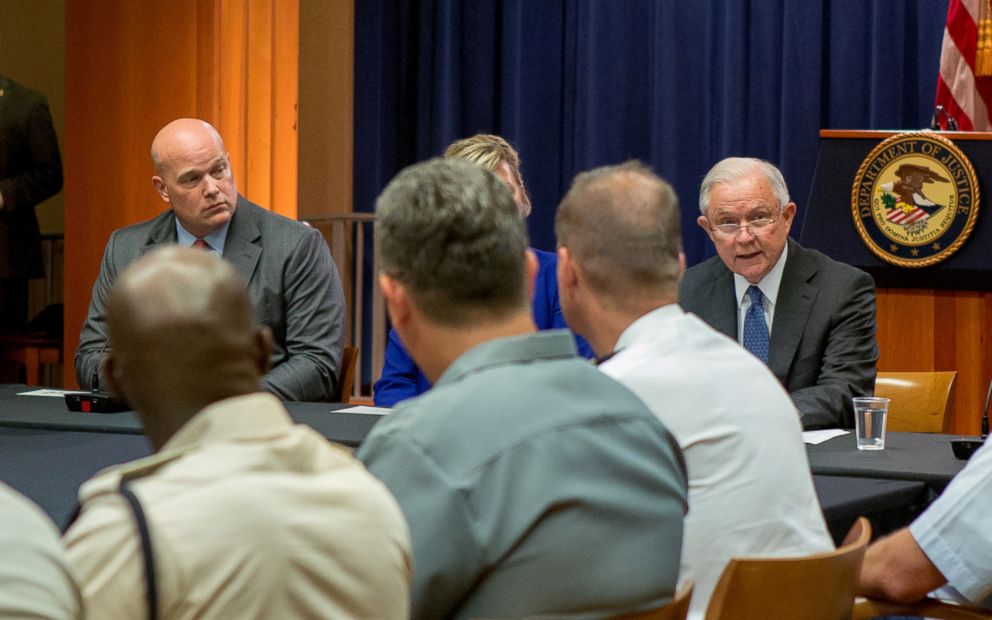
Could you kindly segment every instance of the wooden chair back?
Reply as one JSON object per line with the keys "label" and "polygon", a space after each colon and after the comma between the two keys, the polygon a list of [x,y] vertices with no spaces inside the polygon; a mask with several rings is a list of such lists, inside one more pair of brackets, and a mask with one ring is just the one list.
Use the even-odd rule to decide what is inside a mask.
{"label": "wooden chair back", "polygon": [[945,603],[934,599],[927,598],[922,601],[912,605],[903,605],[870,600],[861,600],[856,603],[851,616],[852,620],[869,620],[877,617],[886,618],[890,616],[898,616],[917,617],[938,620],[979,620],[992,618],[992,611],[979,609],[971,607]]}
{"label": "wooden chair back", "polygon": [[678,591],[672,601],[661,607],[648,611],[618,616],[615,617],[611,620],[685,620],[690,605],[693,588],[693,582],[690,580]]}
{"label": "wooden chair back", "polygon": [[783,558],[735,558],[729,562],[716,586],[707,608],[705,620],[765,620],[772,617],[781,620],[848,620],[852,610],[864,552],[871,536],[871,526],[866,518],[860,517],[847,536],[842,546],[834,551],[807,556]]}
{"label": "wooden chair back", "polygon": [[343,350],[341,369],[339,379],[332,402],[346,403],[350,403],[353,390],[353,386],[357,363],[358,358],[359,348],[355,347],[345,346]]}
{"label": "wooden chair back", "polygon": [[953,406],[956,371],[937,371],[933,372],[879,372],[875,383],[875,395],[891,399],[886,427],[888,431],[940,433],[948,431],[951,418],[949,412]]}

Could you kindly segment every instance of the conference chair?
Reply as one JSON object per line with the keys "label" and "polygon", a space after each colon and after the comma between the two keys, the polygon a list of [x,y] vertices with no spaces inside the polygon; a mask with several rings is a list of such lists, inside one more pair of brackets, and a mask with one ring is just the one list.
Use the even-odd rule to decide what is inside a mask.
{"label": "conference chair", "polygon": [[676,594],[672,601],[661,607],[648,611],[618,616],[615,617],[611,620],[683,620],[686,618],[690,603],[693,589],[693,582],[689,579]]}
{"label": "conference chair", "polygon": [[346,404],[351,402],[355,374],[359,352],[359,348],[355,347],[345,346],[343,352],[340,377],[334,394],[332,398],[332,402],[337,402]]}
{"label": "conference chair", "polygon": [[992,611],[946,603],[933,599],[928,598],[913,605],[902,605],[871,600],[861,600],[856,603],[851,616],[852,620],[869,620],[875,618],[887,618],[891,616],[898,616],[917,617],[938,620],[976,620],[992,618]]}
{"label": "conference chair", "polygon": [[948,431],[950,420],[949,411],[953,405],[956,371],[939,371],[935,372],[878,372],[875,387],[875,396],[890,398],[890,402],[887,425],[887,431],[939,433]]}
{"label": "conference chair", "polygon": [[871,525],[865,517],[859,517],[845,539],[842,546],[834,551],[807,556],[779,558],[733,558],[724,570],[710,600],[705,616],[706,620],[766,620],[771,617],[780,620],[848,620],[851,615],[864,552],[871,537]]}

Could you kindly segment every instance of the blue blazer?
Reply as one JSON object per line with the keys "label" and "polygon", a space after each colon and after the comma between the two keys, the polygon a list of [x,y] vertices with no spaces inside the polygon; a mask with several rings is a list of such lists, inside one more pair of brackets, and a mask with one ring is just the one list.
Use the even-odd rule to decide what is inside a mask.
{"label": "blue blazer", "polygon": [[[374,385],[374,401],[377,406],[391,407],[400,402],[421,394],[431,388],[431,384],[416,365],[404,347],[394,330],[389,329],[382,376]],[[557,254],[534,249],[540,265],[535,282],[533,305],[533,318],[538,329],[548,329],[567,328],[559,303],[556,272],[557,264]],[[592,350],[586,341],[579,336],[574,335],[580,355],[590,359],[594,357]]]}

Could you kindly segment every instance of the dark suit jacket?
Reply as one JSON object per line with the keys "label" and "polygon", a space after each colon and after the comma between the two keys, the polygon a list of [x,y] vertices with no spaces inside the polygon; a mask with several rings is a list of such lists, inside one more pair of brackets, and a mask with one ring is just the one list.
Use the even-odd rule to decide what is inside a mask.
{"label": "dark suit jacket", "polygon": [[28,89],[0,75],[0,193],[3,197],[4,206],[0,216],[0,278],[24,278],[45,277],[39,229],[35,209],[36,205],[60,191],[63,180],[59,148],[46,98],[42,94]]}
{"label": "dark suit jacket", "polygon": [[[788,254],[778,295],[771,331],[768,366],[794,399],[805,429],[853,426],[852,396],[870,395],[873,391],[879,352],[876,340],[875,284],[869,275],[855,268],[835,261],[817,251],[805,249],[790,238]],[[694,313],[719,331],[736,340],[738,311],[732,274],[718,256],[687,270],[680,285],[680,303],[686,311]]]}
{"label": "dark suit jacket", "polygon": [[[224,255],[247,281],[256,321],[272,328],[276,346],[272,359],[273,368],[263,378],[263,388],[285,400],[304,401],[322,401],[330,399],[339,376],[343,345],[344,299],[339,275],[323,238],[319,232],[300,223],[267,211],[240,196],[225,242]],[[155,247],[176,242],[175,216],[171,208],[151,220],[114,231],[109,239],[75,357],[77,379],[82,389],[90,389],[99,367],[100,352],[106,341],[105,302],[112,283],[128,265]]]}

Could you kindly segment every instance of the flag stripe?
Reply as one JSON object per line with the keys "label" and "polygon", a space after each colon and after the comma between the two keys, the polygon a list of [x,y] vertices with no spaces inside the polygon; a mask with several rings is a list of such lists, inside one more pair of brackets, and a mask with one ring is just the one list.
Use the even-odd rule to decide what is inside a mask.
{"label": "flag stripe", "polygon": [[979,10],[978,0],[950,0],[942,44],[942,51],[935,104],[944,106],[945,110],[958,121],[961,130],[992,130],[989,113],[992,102],[992,78],[975,76],[978,30],[976,21]]}

